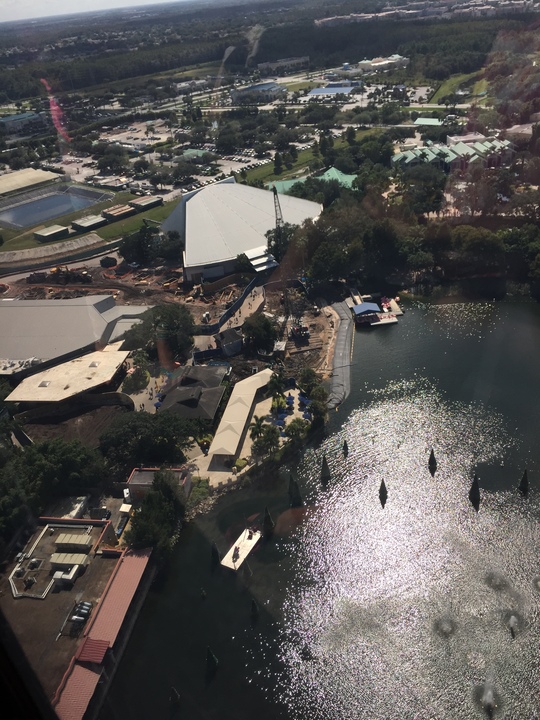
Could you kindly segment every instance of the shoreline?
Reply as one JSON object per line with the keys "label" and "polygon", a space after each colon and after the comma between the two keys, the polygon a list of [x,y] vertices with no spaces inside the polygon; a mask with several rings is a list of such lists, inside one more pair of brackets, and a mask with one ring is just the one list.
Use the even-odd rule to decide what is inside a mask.
{"label": "shoreline", "polygon": [[353,345],[352,341],[354,324],[350,311],[345,302],[334,303],[332,307],[335,313],[339,316],[340,322],[334,337],[334,342],[332,363],[331,386],[328,401],[328,408],[331,410],[335,409],[350,395],[350,370],[352,358],[351,359]]}

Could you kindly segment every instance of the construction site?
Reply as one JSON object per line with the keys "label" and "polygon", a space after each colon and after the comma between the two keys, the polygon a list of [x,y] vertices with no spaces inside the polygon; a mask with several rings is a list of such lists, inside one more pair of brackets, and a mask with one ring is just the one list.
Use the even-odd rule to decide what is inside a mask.
{"label": "construction site", "polygon": [[[3,285],[2,297],[24,300],[65,299],[83,297],[89,295],[113,295],[117,304],[157,305],[167,303],[187,304],[193,316],[195,324],[201,328],[201,334],[196,336],[195,345],[200,351],[215,347],[213,334],[206,334],[203,327],[217,323],[230,308],[241,299],[248,277],[235,275],[210,283],[185,286],[182,267],[166,265],[154,267],[134,268],[117,258],[108,256],[109,261],[101,264],[109,265],[112,260],[115,266],[87,265],[59,265],[47,270],[35,271]],[[256,312],[264,312],[276,326],[281,344],[278,355],[292,371],[309,366],[324,372],[329,369],[327,352],[336,325],[336,316],[329,307],[325,308],[322,300],[315,305],[308,300],[302,287],[286,288],[286,282],[272,278],[264,286],[264,299],[255,307],[246,300],[228,320],[226,327],[240,327],[248,316]],[[231,358],[234,367],[236,358]]]}

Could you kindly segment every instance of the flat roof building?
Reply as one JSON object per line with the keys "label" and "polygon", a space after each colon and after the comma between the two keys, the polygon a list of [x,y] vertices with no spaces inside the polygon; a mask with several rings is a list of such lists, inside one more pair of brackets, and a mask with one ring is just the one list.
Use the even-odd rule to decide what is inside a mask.
{"label": "flat roof building", "polygon": [[231,90],[231,98],[233,103],[271,101],[286,95],[287,91],[285,87],[274,82],[266,82]]}
{"label": "flat roof building", "polygon": [[129,205],[116,205],[102,211],[103,217],[110,221],[119,220],[134,214],[136,212],[136,208]]}
{"label": "flat roof building", "polygon": [[142,196],[128,202],[128,205],[134,208],[138,211],[141,211],[153,208],[163,204],[163,198],[160,196]]}
{"label": "flat roof building", "polygon": [[44,228],[40,230],[34,231],[34,238],[40,242],[49,242],[53,240],[63,239],[69,236],[69,227],[63,226],[57,224]]}
{"label": "flat roof building", "polygon": [[349,85],[334,85],[330,86],[322,87],[311,89],[308,94],[308,98],[312,98],[327,97],[327,98],[334,97],[341,94],[346,95],[352,92],[355,88]]}
{"label": "flat roof building", "polygon": [[7,398],[9,402],[27,402],[31,403],[50,402],[59,402],[93,389],[112,380],[115,375],[122,367],[130,352],[117,350],[121,342],[102,350],[82,356],[30,376],[24,379]]}
{"label": "flat roof building", "polygon": [[[163,224],[162,228],[166,231],[177,230],[185,240],[184,262],[185,276],[188,282],[221,277],[234,271],[238,255],[249,253],[267,245],[266,232],[276,227],[274,197],[272,192],[236,183],[232,180],[210,185],[186,195]],[[284,221],[293,225],[301,224],[307,219],[314,219],[321,214],[321,204],[285,195],[280,195],[279,200]]]}
{"label": "flat roof building", "polygon": [[40,185],[62,180],[62,176],[56,173],[39,169],[29,168],[6,173],[0,176],[0,196],[2,196],[36,187]]}
{"label": "flat roof building", "polygon": [[95,215],[90,215],[80,219],[72,221],[72,227],[76,230],[82,232],[87,232],[94,229],[101,227],[107,224],[107,219],[101,216]]}
{"label": "flat roof building", "polygon": [[[132,500],[140,500],[152,489],[155,473],[159,471],[159,468],[134,468],[127,482],[129,490],[128,493]],[[168,468],[169,472],[173,473],[178,482],[179,487],[182,483],[185,473],[181,468]]]}
{"label": "flat roof building", "polygon": [[309,56],[303,56],[299,57],[282,58],[275,61],[271,61],[257,64],[257,68],[261,74],[269,74],[279,72],[290,72],[294,70],[298,70],[304,68],[308,68],[310,59]]}

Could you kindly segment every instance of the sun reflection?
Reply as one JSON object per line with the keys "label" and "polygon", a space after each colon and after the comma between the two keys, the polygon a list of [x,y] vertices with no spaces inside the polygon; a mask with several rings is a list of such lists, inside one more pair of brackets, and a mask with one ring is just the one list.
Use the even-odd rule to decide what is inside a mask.
{"label": "sun reflection", "polygon": [[[336,720],[402,717],[467,719],[482,714],[481,698],[487,674],[493,678],[494,693],[512,717],[524,717],[540,698],[533,676],[539,631],[524,619],[536,615],[539,596],[535,549],[540,547],[540,532],[534,518],[537,509],[510,492],[483,493],[478,515],[467,500],[472,473],[478,464],[496,464],[518,445],[499,415],[479,404],[450,403],[427,379],[418,376],[411,382],[397,382],[371,394],[370,404],[353,412],[343,428],[316,450],[308,451],[298,474],[314,509],[296,529],[290,548],[294,555],[295,575],[286,590],[278,655],[284,671],[269,681],[269,689],[278,687],[291,718]],[[327,489],[320,487],[322,455],[326,454],[332,478]],[[388,488],[388,500],[383,510],[377,492],[383,478]],[[433,478],[427,465],[432,447],[437,456],[437,470]],[[509,617],[519,618],[520,632],[511,636]],[[342,449],[345,438],[349,447],[346,459]]]}

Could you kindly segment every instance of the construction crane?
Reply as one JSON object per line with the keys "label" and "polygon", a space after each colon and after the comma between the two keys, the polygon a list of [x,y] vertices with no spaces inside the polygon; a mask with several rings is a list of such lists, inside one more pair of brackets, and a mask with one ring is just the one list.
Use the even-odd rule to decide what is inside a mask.
{"label": "construction crane", "polygon": [[283,230],[284,222],[277,190],[274,184],[273,188],[275,216],[276,225],[275,226],[274,245],[276,250],[275,254],[277,262],[281,261],[283,237]]}

